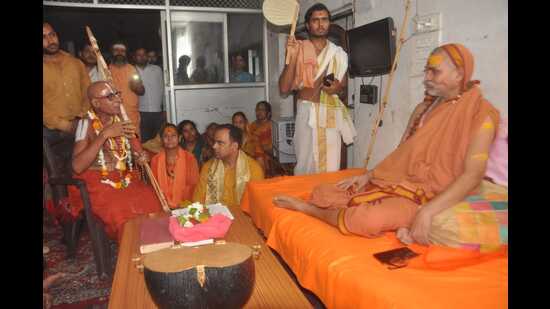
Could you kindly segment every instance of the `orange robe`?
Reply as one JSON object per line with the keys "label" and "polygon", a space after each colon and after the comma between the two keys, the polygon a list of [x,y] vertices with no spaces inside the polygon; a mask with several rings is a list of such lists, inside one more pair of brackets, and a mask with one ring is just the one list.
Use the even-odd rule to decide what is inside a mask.
{"label": "orange robe", "polygon": [[170,208],[176,208],[179,203],[184,200],[192,200],[194,190],[199,178],[199,171],[198,164],[193,154],[178,147],[177,161],[174,168],[175,178],[169,177],[167,173],[166,160],[166,154],[165,150],[161,150],[158,154],[153,157],[151,161],[151,168],[168,202]]}
{"label": "orange robe", "polygon": [[248,155],[253,158],[257,158],[263,156],[265,154],[256,136],[249,133],[250,132],[245,132],[243,135],[243,141],[242,150]]}
{"label": "orange robe", "polygon": [[[116,189],[107,184],[100,183],[101,178],[100,171],[89,169],[80,175],[75,175],[74,178],[83,179],[86,183],[91,203],[92,212],[100,218],[104,224],[107,235],[111,238],[120,241],[122,234],[123,226],[125,222],[141,214],[160,212],[161,208],[160,204],[151,186],[147,185],[140,180],[137,172],[133,171],[130,185],[126,188],[122,189]],[[78,216],[83,207],[79,190],[72,186],[69,186],[69,196],[71,207],[71,212],[74,217]],[[118,171],[109,172],[108,178],[119,181]]]}
{"label": "orange robe", "polygon": [[[468,147],[486,119],[490,117],[497,128],[500,114],[483,96],[475,81],[470,81],[473,70],[473,56],[466,48],[458,44],[448,44],[441,47],[444,49],[452,47],[450,55],[457,66],[463,67],[465,77],[462,86],[463,91],[458,98],[438,104],[424,119],[421,126],[378,165],[373,169],[373,177],[365,192],[349,198],[349,207],[328,202],[313,203],[321,207],[344,207],[343,216],[339,216],[339,228],[344,233],[353,233],[369,237],[378,236],[383,232],[401,227],[409,227],[416,214],[418,207],[444,190],[464,172],[464,164]],[[318,197],[312,197],[313,201],[321,199]],[[331,189],[335,194],[339,194],[336,189]],[[424,100],[432,100],[431,96]]]}
{"label": "orange robe", "polygon": [[257,159],[262,158],[264,163],[265,173],[268,175],[272,175],[273,171],[272,152],[272,122],[268,121],[260,124],[256,121],[248,125],[248,132],[258,144],[261,151],[257,151],[255,158]]}
{"label": "orange robe", "polygon": [[131,90],[130,86],[130,82],[133,76],[138,74],[136,68],[130,64],[126,64],[121,67],[112,64],[108,66],[112,75],[114,84],[117,90],[121,92],[121,96],[123,103],[123,105],[129,118],[136,127],[139,135],[140,122],[139,103],[139,99],[137,95]]}
{"label": "orange robe", "polygon": [[253,135],[254,135],[257,140],[262,148],[267,154],[272,153],[272,125],[271,121],[269,121],[259,124],[255,121],[249,125],[248,132]]}

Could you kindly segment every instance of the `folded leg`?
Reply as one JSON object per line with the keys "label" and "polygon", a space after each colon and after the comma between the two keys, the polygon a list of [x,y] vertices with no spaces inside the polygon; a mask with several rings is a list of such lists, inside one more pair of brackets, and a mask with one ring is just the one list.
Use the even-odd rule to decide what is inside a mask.
{"label": "folded leg", "polygon": [[405,198],[399,197],[386,198],[375,204],[362,204],[358,206],[346,208],[343,217],[343,221],[339,225],[340,230],[345,233],[351,233],[367,237],[379,237],[383,232],[396,230],[403,227],[410,227],[419,206],[415,203]]}

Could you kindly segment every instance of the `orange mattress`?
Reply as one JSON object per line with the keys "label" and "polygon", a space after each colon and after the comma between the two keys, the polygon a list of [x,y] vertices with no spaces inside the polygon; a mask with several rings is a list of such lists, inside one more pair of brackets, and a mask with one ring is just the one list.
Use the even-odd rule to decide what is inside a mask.
{"label": "orange mattress", "polygon": [[410,267],[394,270],[389,270],[373,258],[371,254],[395,248],[397,245],[392,233],[376,239],[369,239],[357,236],[344,236],[335,228],[317,219],[301,213],[274,207],[271,200],[274,195],[287,194],[303,198],[307,198],[313,187],[322,182],[335,182],[342,178],[361,173],[362,169],[349,169],[338,172],[304,176],[282,177],[249,183],[241,204],[242,209],[250,215],[253,221],[266,235],[268,245],[279,253],[296,275],[301,285],[316,294],[328,308],[506,308],[508,304],[508,258],[494,259],[486,262],[449,271],[417,269]]}

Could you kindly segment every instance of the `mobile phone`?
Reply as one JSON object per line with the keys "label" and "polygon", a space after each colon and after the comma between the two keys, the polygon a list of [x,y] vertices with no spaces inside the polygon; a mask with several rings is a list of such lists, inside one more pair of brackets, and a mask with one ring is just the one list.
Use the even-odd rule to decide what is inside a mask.
{"label": "mobile phone", "polygon": [[388,265],[388,269],[394,269],[401,268],[407,266],[407,261],[412,258],[418,256],[419,254],[413,251],[407,247],[403,247],[394,249],[373,254],[374,257],[383,264]]}
{"label": "mobile phone", "polygon": [[334,81],[335,79],[334,74],[332,73],[324,77],[323,82],[324,85],[328,87],[329,87],[332,85],[327,81],[331,80],[329,81]]}

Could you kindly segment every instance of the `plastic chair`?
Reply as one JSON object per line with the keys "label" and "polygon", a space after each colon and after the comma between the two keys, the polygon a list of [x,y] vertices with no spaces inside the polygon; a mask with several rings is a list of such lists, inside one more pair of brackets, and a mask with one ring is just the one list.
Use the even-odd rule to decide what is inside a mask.
{"label": "plastic chair", "polygon": [[111,276],[113,271],[111,256],[111,251],[110,242],[104,230],[102,221],[92,213],[91,205],[86,184],[83,180],[73,178],[59,169],[56,165],[55,155],[45,137],[43,135],[43,148],[44,162],[48,175],[47,183],[52,187],[54,207],[60,207],[59,202],[64,197],[59,194],[69,186],[74,186],[78,188],[84,205],[84,209],[75,220],[71,220],[68,222],[62,222],[64,241],[67,247],[67,257],[70,258],[75,256],[76,251],[81,232],[82,225],[85,221],[89,230],[98,277],[103,280]]}

